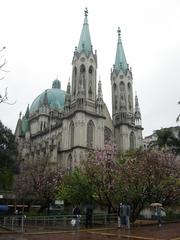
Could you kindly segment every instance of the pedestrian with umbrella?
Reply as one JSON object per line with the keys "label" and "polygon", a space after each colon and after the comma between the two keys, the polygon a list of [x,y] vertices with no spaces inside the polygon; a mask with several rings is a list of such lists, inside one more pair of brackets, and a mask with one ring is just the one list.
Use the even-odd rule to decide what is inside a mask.
{"label": "pedestrian with umbrella", "polygon": [[162,225],[161,212],[162,204],[160,203],[151,203],[151,205],[150,206],[155,208],[155,215],[157,219],[159,227],[163,226]]}

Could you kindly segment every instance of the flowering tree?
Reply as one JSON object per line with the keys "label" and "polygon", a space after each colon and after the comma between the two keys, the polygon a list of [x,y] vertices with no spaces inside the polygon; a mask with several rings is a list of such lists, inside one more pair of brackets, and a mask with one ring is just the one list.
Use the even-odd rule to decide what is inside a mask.
{"label": "flowering tree", "polygon": [[59,185],[62,180],[64,173],[63,169],[61,168],[54,168],[50,165],[48,156],[46,157],[40,157],[38,158],[34,161],[26,163],[23,164],[23,168],[22,173],[18,176],[17,176],[15,184],[15,190],[17,197],[18,198],[22,200],[34,199],[39,200],[41,204],[41,208],[40,210],[47,208],[47,209],[49,213],[49,209],[50,205],[55,198],[58,188]]}
{"label": "flowering tree", "polygon": [[123,155],[117,155],[117,149],[115,145],[111,144],[106,144],[104,150],[91,150],[88,155],[87,159],[82,162],[81,167],[74,169],[76,170],[64,178],[58,195],[63,199],[71,203],[84,203],[92,200],[108,208],[108,213],[116,209],[120,202],[131,204],[132,207],[131,220],[134,221],[139,217],[140,211],[147,207],[149,207],[152,202],[161,202],[165,207],[180,202],[180,164],[175,155],[171,152],[159,150],[152,150],[144,151],[141,149],[129,152]]}
{"label": "flowering tree", "polygon": [[92,186],[93,190],[93,199],[103,205],[108,207],[108,213],[110,213],[112,209],[114,210],[116,205],[115,205],[118,189],[117,181],[118,169],[118,164],[116,161],[117,149],[116,145],[112,144],[106,144],[103,150],[98,150],[98,149],[90,151],[87,159],[83,164],[88,180],[89,184]]}
{"label": "flowering tree", "polygon": [[117,151],[116,145],[112,144],[106,144],[104,150],[97,150],[99,149],[89,151],[87,158],[81,164],[81,166],[75,168],[71,173],[66,175],[60,185],[58,194],[59,198],[60,198],[70,203],[76,204],[80,204],[92,203],[92,201],[98,202],[100,205],[107,206],[109,212],[115,207],[114,203],[117,196],[116,192],[119,187],[115,184],[117,173],[117,164],[115,160]]}
{"label": "flowering tree", "polygon": [[132,207],[132,219],[133,221],[138,217],[140,212],[144,207],[149,206],[153,202],[160,202],[165,206],[171,205],[180,200],[180,164],[176,160],[175,155],[170,152],[157,150],[151,150],[149,151],[139,151],[135,153],[125,157],[127,161],[120,165],[119,179],[119,183],[122,187],[120,188],[122,201],[131,203]]}

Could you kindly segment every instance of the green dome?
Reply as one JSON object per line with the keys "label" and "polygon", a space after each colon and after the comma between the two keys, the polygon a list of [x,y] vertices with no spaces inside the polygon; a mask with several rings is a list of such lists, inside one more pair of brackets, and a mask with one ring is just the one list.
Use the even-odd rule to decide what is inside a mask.
{"label": "green dome", "polygon": [[37,97],[33,102],[30,108],[30,114],[31,114],[39,110],[39,109],[43,104],[47,105],[51,108],[53,108],[59,110],[63,110],[64,106],[65,96],[66,92],[60,89],[61,85],[59,80],[54,80],[52,86],[52,88],[46,90]]}

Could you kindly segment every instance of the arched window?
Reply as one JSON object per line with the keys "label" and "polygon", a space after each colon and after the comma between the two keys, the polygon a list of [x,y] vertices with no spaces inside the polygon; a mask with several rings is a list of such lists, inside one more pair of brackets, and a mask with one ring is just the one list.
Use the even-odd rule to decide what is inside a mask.
{"label": "arched window", "polygon": [[74,123],[75,122],[71,121],[69,130],[70,134],[69,133],[70,141],[70,147],[73,147],[74,145]]}
{"label": "arched window", "polygon": [[120,84],[120,91],[124,91],[125,90],[125,86],[124,82],[121,81]]}
{"label": "arched window", "polygon": [[93,94],[92,90],[92,86],[90,86],[88,92],[88,98],[91,99],[92,99],[92,94]]}
{"label": "arched window", "polygon": [[87,147],[92,148],[93,148],[94,144],[94,127],[95,129],[94,124],[92,120],[90,120],[87,125]]}
{"label": "arched window", "polygon": [[114,101],[113,106],[115,111],[116,111],[118,107],[118,103],[117,100],[118,102],[117,97],[117,87],[115,83],[113,85],[114,99]]}
{"label": "arched window", "polygon": [[80,73],[85,73],[85,65],[83,63],[80,67]]}
{"label": "arched window", "polygon": [[117,87],[115,83],[114,82],[113,87],[114,93],[118,92],[117,91]]}
{"label": "arched window", "polygon": [[131,83],[129,81],[128,86],[128,90],[130,93],[131,89]]}
{"label": "arched window", "polygon": [[93,72],[93,67],[91,65],[89,68],[89,74],[92,74]]}
{"label": "arched window", "polygon": [[76,86],[77,82],[76,84],[77,80],[77,68],[75,67],[74,66],[73,75],[74,84],[73,89],[73,93],[75,96],[76,92]]}
{"label": "arched window", "polygon": [[88,90],[88,98],[91,99],[92,99],[93,95],[92,87],[93,85],[93,68],[91,65],[89,68],[89,75]]}
{"label": "arched window", "polygon": [[107,143],[112,140],[112,132],[109,128],[105,126],[104,129],[104,142]]}
{"label": "arched window", "polygon": [[129,81],[127,85],[128,89],[128,102],[130,112],[132,109],[132,99],[131,95],[132,97],[131,92],[131,84]]}
{"label": "arched window", "polygon": [[84,90],[85,88],[85,73],[86,71],[85,66],[83,63],[80,67],[80,85],[82,86],[83,85]]}
{"label": "arched window", "polygon": [[40,131],[42,131],[43,127],[43,122],[41,122],[40,125]]}
{"label": "arched window", "polygon": [[134,132],[131,132],[130,135],[130,149],[133,150],[135,149],[135,136]]}

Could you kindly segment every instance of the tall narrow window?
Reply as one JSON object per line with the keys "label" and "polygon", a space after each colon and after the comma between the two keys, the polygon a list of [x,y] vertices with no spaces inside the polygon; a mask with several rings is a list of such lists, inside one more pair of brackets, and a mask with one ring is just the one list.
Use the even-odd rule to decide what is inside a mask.
{"label": "tall narrow window", "polygon": [[121,81],[120,84],[120,91],[125,91],[125,86],[124,82]]}
{"label": "tall narrow window", "polygon": [[131,132],[130,135],[130,149],[133,150],[135,149],[135,137],[134,132]]}
{"label": "tall narrow window", "polygon": [[73,147],[74,145],[74,124],[72,120],[70,124],[70,130],[69,128],[70,134],[69,133],[70,140],[70,147]]}
{"label": "tall narrow window", "polygon": [[113,107],[114,105],[114,110],[116,113],[117,107],[118,109],[118,105],[117,92],[117,87],[115,83],[113,85],[114,98],[114,102]]}
{"label": "tall narrow window", "polygon": [[87,145],[89,148],[93,148],[94,144],[94,124],[92,120],[90,120],[87,125]]}
{"label": "tall narrow window", "polygon": [[91,65],[89,68],[89,75],[88,90],[88,98],[91,99],[93,98],[93,93],[92,89],[93,85],[93,68]]}
{"label": "tall narrow window", "polygon": [[131,93],[131,85],[129,82],[127,86],[128,86],[128,101],[129,109],[131,112],[132,108],[132,104]]}
{"label": "tall narrow window", "polygon": [[112,139],[112,132],[109,128],[105,126],[104,129],[104,142],[105,144],[111,141]]}
{"label": "tall narrow window", "polygon": [[73,74],[74,85],[73,86],[73,93],[75,96],[76,92],[76,86],[77,82],[76,84],[77,80],[77,69],[78,68],[74,67]]}
{"label": "tall narrow window", "polygon": [[80,67],[80,85],[83,86],[84,90],[85,88],[85,74],[86,70],[84,65],[82,64]]}

